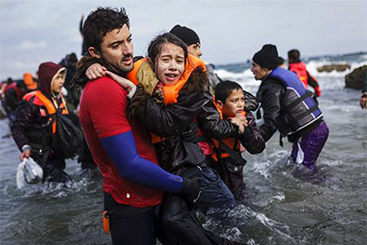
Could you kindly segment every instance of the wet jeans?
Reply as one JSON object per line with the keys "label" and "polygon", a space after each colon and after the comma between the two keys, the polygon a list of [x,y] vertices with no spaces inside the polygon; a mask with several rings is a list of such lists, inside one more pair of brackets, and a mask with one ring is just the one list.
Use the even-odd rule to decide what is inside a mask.
{"label": "wet jeans", "polygon": [[292,155],[293,161],[297,163],[302,163],[306,167],[312,170],[316,170],[316,166],[315,163],[328,138],[329,132],[326,122],[322,122],[319,126],[310,132],[305,134],[294,142],[292,151]]}
{"label": "wet jeans", "polygon": [[202,178],[200,182],[200,188],[202,192],[201,196],[197,204],[198,208],[205,213],[209,212],[210,213],[217,213],[222,212],[227,209],[233,208],[235,205],[235,201],[234,197],[232,193],[227,186],[216,172],[215,172],[210,168],[206,167],[202,167]]}

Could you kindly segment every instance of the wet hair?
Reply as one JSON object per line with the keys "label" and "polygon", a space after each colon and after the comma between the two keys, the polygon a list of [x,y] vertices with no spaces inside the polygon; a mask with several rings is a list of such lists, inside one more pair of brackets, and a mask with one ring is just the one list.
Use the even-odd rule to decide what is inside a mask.
{"label": "wet hair", "polygon": [[87,48],[92,47],[96,48],[99,51],[101,51],[102,38],[109,32],[116,29],[121,29],[125,23],[129,29],[130,26],[129,18],[124,8],[112,8],[106,7],[108,8],[99,7],[98,9],[90,13],[84,23],[82,32],[85,44]]}
{"label": "wet hair", "polygon": [[150,43],[148,47],[147,53],[147,57],[149,57],[152,63],[152,67],[156,67],[156,63],[161,51],[164,44],[171,43],[178,46],[182,48],[184,52],[184,53],[185,64],[188,56],[187,45],[180,39],[176,36],[170,33],[163,33],[163,34],[156,36]]}
{"label": "wet hair", "polygon": [[225,103],[227,98],[231,95],[233,91],[238,90],[243,90],[241,86],[236,82],[228,80],[226,80],[217,84],[215,88],[215,99],[216,101],[220,101],[223,103]]}
{"label": "wet hair", "polygon": [[296,49],[291,49],[293,50],[288,51],[288,60],[292,63],[296,63],[300,62],[300,51]]}

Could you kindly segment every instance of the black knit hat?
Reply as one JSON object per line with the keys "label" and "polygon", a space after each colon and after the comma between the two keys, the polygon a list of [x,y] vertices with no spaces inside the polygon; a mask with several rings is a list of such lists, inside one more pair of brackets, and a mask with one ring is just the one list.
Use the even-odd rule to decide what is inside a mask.
{"label": "black knit hat", "polygon": [[171,33],[175,35],[179,38],[188,46],[198,43],[200,44],[200,40],[198,35],[197,35],[195,31],[184,26],[176,25],[170,30],[170,34]]}
{"label": "black knit hat", "polygon": [[262,67],[267,68],[272,70],[278,67],[279,63],[278,56],[278,52],[276,46],[271,44],[267,44],[263,46],[261,50],[256,53],[255,54],[252,59],[253,61]]}

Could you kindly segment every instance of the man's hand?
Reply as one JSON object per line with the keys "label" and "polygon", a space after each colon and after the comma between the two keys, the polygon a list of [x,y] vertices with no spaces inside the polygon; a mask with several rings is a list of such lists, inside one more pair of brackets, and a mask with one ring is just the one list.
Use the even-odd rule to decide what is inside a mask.
{"label": "man's hand", "polygon": [[107,75],[106,74],[107,68],[97,63],[93,64],[86,70],[86,75],[89,80],[93,80]]}
{"label": "man's hand", "polygon": [[21,162],[22,160],[23,162],[24,158],[29,158],[31,156],[31,152],[29,148],[26,149],[21,153],[19,159],[20,157]]}
{"label": "man's hand", "polygon": [[106,70],[105,72],[106,74],[107,75],[120,84],[128,93],[136,87],[136,85],[132,82],[131,81],[116,74]]}

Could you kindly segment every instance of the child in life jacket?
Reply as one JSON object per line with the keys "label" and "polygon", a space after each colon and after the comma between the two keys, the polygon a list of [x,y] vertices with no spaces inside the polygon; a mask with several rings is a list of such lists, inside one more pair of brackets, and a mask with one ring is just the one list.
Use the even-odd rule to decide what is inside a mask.
{"label": "child in life jacket", "polygon": [[[212,186],[212,192],[202,191],[202,181],[200,181],[201,194],[197,201],[198,206],[203,198],[212,200],[218,198],[222,200],[218,202],[213,201],[212,205],[216,204],[234,206],[234,197],[224,183],[214,173],[209,167],[205,156],[197,143],[198,128],[195,120],[198,116],[206,99],[205,90],[208,85],[208,79],[205,69],[205,64],[199,59],[187,54],[187,46],[173,34],[165,33],[154,38],[148,48],[148,57],[134,63],[134,70],[125,75],[128,80],[105,70],[106,74],[110,76],[127,90],[132,98],[128,109],[130,117],[139,122],[151,133],[151,140],[155,146],[160,166],[168,171],[181,175],[193,181],[206,180],[205,184]],[[168,235],[170,241],[185,244],[221,244],[225,242],[231,243],[213,233],[204,230],[191,207],[186,204],[183,198],[177,195],[167,194],[162,211],[162,217],[163,229]],[[138,85],[133,87],[130,81]]]}
{"label": "child in life jacket", "polygon": [[221,177],[232,192],[238,201],[243,201],[244,197],[243,192],[244,188],[243,173],[243,168],[247,161],[240,155],[246,150],[252,154],[257,154],[262,152],[265,148],[265,143],[256,125],[255,119],[250,110],[256,110],[258,104],[256,98],[249,93],[244,91],[238,83],[230,81],[223,81],[216,86],[215,91],[215,95],[213,100],[207,102],[203,108],[204,112],[199,116],[198,121],[203,136],[200,143],[205,154],[210,160],[212,168],[216,170]]}

